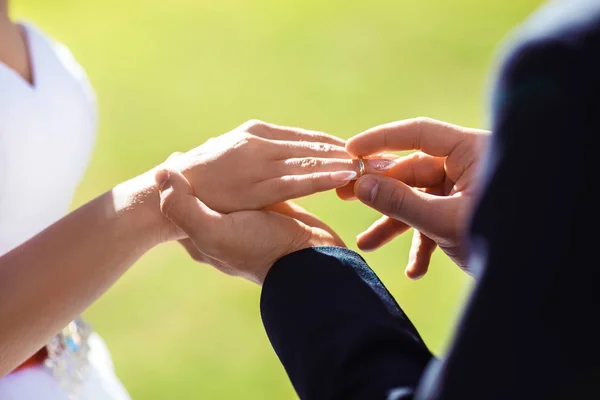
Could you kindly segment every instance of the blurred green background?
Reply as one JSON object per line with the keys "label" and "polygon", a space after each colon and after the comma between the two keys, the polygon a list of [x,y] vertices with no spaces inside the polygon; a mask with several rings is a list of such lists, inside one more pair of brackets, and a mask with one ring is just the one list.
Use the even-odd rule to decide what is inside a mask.
{"label": "blurred green background", "polygon": [[[374,0],[368,1],[328,0],[271,1],[267,0],[190,0],[162,1],[120,0],[13,0],[13,16],[30,20],[68,46],[86,70],[99,98],[100,126],[93,160],[73,204],[73,208],[165,159],[171,152],[187,150],[252,118],[313,129],[348,137],[376,124],[422,115],[474,127],[486,127],[487,92],[499,45],[508,32],[540,4],[542,0],[496,1],[466,0]],[[118,374],[134,399],[292,399],[297,398],[265,335],[258,312],[259,288],[242,280],[221,275],[207,266],[194,264],[176,244],[159,247],[147,254],[85,315],[109,344]],[[442,356],[471,281],[438,251],[428,276],[412,283],[402,275],[410,242],[410,232],[377,252],[364,255],[417,326],[433,352]],[[360,204],[341,202],[330,192],[299,201],[334,227],[351,248],[356,249],[354,237],[379,216]]]}

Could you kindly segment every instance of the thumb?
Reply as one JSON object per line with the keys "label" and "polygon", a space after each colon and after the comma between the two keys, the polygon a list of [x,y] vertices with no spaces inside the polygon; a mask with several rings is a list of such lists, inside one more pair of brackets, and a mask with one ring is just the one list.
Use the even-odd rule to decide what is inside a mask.
{"label": "thumb", "polygon": [[401,221],[427,235],[435,237],[433,233],[444,220],[443,203],[444,198],[425,193],[411,187],[400,181],[388,177],[372,175],[365,175],[357,180],[355,187],[355,195],[361,202],[394,219]]}
{"label": "thumb", "polygon": [[186,178],[179,172],[173,169],[161,169],[155,175],[155,179],[159,188],[160,198],[160,207],[162,214],[185,232],[192,241],[198,244],[202,244],[214,240],[217,232],[222,229],[223,215],[211,209],[194,196],[192,188]]}

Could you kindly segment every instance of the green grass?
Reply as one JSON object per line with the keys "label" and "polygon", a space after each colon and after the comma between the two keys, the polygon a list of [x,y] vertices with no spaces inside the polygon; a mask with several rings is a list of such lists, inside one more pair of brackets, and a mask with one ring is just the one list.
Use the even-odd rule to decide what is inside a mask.
{"label": "green grass", "polygon": [[[80,205],[120,181],[141,172],[166,158],[171,152],[189,149],[252,118],[316,129],[347,137],[375,124],[422,115],[476,127],[485,127],[488,82],[499,42],[542,0],[499,1],[461,0],[370,0],[297,0],[281,2],[262,0],[188,0],[154,2],[137,0],[14,0],[14,16],[30,19],[69,47],[85,68],[97,92],[100,110],[100,128],[93,160],[72,206]],[[266,337],[258,313],[259,288],[241,280],[223,276],[204,265],[194,265],[176,245],[164,245],[143,257],[86,315],[109,344],[118,373],[134,399],[292,399],[296,396]],[[418,327],[431,349],[439,356],[443,353],[470,282],[442,253],[436,253],[429,276],[415,283],[402,276],[411,237],[407,234],[377,252],[364,255]],[[300,201],[334,227],[354,250],[355,235],[377,218],[376,213],[356,203],[342,203],[330,192]]]}

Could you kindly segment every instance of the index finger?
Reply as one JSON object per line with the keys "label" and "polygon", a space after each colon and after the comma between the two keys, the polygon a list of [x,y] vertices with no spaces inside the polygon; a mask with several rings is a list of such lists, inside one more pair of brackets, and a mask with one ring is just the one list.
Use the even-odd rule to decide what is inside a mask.
{"label": "index finger", "polygon": [[300,141],[328,143],[339,146],[345,146],[345,140],[341,138],[322,132],[298,128],[294,127],[282,126],[257,120],[251,120],[242,125],[241,128],[254,135],[273,140]]}
{"label": "index finger", "polygon": [[385,124],[372,128],[349,139],[346,144],[346,151],[356,156],[365,156],[385,151],[419,150],[433,156],[448,156],[468,135],[465,128],[459,126],[428,118],[419,117]]}

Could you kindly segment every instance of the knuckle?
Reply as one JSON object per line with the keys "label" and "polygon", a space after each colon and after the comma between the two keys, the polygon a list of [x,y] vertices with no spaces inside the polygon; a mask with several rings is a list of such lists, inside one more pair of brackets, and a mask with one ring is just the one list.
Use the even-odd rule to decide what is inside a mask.
{"label": "knuckle", "polygon": [[388,200],[384,198],[381,199],[382,201],[388,203],[386,204],[384,203],[392,214],[399,215],[402,211],[405,205],[405,192],[401,190],[397,187],[394,187],[390,189],[389,196],[387,196]]}
{"label": "knuckle", "polygon": [[332,146],[328,144],[324,143],[315,143],[317,144],[312,144],[311,146],[315,151],[325,153],[330,153],[334,150]]}
{"label": "knuckle", "polygon": [[234,135],[228,145],[229,150],[236,149],[248,146],[253,146],[259,138],[245,132],[239,132]]}
{"label": "knuckle", "polygon": [[413,123],[418,126],[421,127],[433,124],[436,121],[433,119],[428,117],[420,116],[415,118],[414,118],[412,122]]}
{"label": "knuckle", "polygon": [[245,133],[240,137],[240,141],[244,144],[251,145],[255,145],[261,142],[263,140],[260,137]]}
{"label": "knuckle", "polygon": [[243,144],[247,146],[254,151],[263,150],[264,150],[265,145],[271,144],[273,143],[268,140],[258,136],[249,135],[242,140]]}
{"label": "knuckle", "polygon": [[474,156],[476,149],[472,146],[470,142],[466,141],[458,145],[455,149],[447,159],[446,161],[448,170],[453,172],[453,178],[457,179],[459,177],[463,175],[466,170],[470,167],[474,160]]}
{"label": "knuckle", "polygon": [[414,118],[413,123],[420,127],[425,127],[429,125],[433,125],[437,122],[435,119],[428,117],[423,116],[419,116],[419,117]]}
{"label": "knuckle", "polygon": [[428,122],[426,117],[418,117],[413,120],[412,124],[414,124],[415,131],[416,133],[414,136],[414,141],[412,144],[412,148],[415,149],[420,150],[421,148],[421,140],[423,131]]}
{"label": "knuckle", "polygon": [[423,116],[418,116],[414,118],[415,123],[425,123],[430,120],[430,118]]}
{"label": "knuckle", "polygon": [[412,122],[414,125],[416,133],[414,137],[413,149],[421,150],[421,143],[424,133],[429,127],[435,123],[435,121],[428,117],[419,116],[419,117],[414,118]]}
{"label": "knuckle", "polygon": [[247,132],[254,134],[259,134],[265,131],[268,127],[268,125],[264,122],[260,120],[256,119],[252,119],[247,121],[239,127],[241,128],[241,129]]}
{"label": "knuckle", "polygon": [[300,163],[300,167],[309,169],[311,168],[315,168],[321,165],[322,163],[318,160],[314,158],[305,158],[307,159],[303,159]]}

